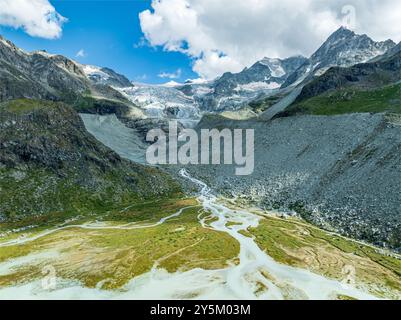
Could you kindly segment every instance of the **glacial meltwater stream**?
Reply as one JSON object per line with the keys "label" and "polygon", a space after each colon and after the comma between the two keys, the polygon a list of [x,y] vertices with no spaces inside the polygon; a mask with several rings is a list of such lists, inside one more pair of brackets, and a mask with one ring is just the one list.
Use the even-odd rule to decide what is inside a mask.
{"label": "glacial meltwater stream", "polygon": [[[6,298],[61,299],[335,299],[338,295],[348,296],[358,299],[377,299],[374,296],[338,281],[329,279],[306,270],[277,263],[260,248],[251,237],[244,236],[240,231],[245,231],[250,227],[257,227],[262,217],[248,211],[231,209],[220,203],[209,187],[205,183],[190,176],[188,172],[184,169],[179,172],[183,177],[200,186],[201,190],[198,199],[200,203],[213,219],[207,221],[200,215],[200,222],[204,228],[210,228],[214,230],[227,233],[238,241],[240,245],[239,262],[227,268],[216,270],[195,269],[183,272],[170,273],[159,268],[157,262],[150,272],[134,278],[120,290],[108,290],[85,288],[79,282],[64,281],[60,280],[55,290],[44,290],[41,285],[41,280],[18,286],[0,289],[0,299]],[[184,208],[175,214],[168,217],[153,225],[124,225],[120,226],[86,225],[67,226],[62,228],[77,227],[97,230],[112,228],[130,229],[156,227],[167,220],[176,217],[181,214]],[[26,238],[2,244],[0,246],[9,246],[32,241],[61,229],[59,228],[44,232],[31,238]],[[29,263],[29,256],[0,264],[0,274],[21,263]]]}

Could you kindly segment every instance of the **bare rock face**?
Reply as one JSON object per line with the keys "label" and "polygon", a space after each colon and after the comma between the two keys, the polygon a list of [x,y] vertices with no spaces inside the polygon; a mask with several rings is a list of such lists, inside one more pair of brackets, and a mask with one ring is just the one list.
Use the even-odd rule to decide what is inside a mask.
{"label": "bare rock face", "polygon": [[51,55],[43,51],[39,51],[28,53],[20,49],[10,42],[0,37],[0,78],[3,85],[0,88],[0,101],[9,100],[17,98],[35,98],[40,99],[61,100],[69,95],[74,96],[81,94],[89,89],[89,83],[82,71],[74,62],[60,55]]}
{"label": "bare rock face", "polygon": [[66,102],[82,112],[97,113],[103,114],[108,112],[123,115],[128,114],[131,108],[136,108],[121,93],[112,87],[131,86],[128,79],[108,68],[101,68],[81,65],[61,55],[54,55],[43,51],[25,52],[9,41],[0,36],[0,102],[23,98]]}
{"label": "bare rock face", "polygon": [[285,59],[277,59],[265,58],[257,62],[250,67],[245,69],[239,73],[234,74],[229,72],[224,74],[219,78],[215,80],[211,87],[212,91],[201,98],[199,102],[202,110],[215,111],[234,110],[240,108],[246,103],[262,94],[272,92],[280,88],[290,75],[302,65],[307,62],[307,58],[300,56],[296,56]]}

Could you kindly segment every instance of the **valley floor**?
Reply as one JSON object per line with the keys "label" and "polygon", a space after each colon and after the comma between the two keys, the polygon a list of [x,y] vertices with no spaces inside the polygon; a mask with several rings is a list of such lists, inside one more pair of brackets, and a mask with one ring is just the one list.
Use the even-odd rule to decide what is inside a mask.
{"label": "valley floor", "polygon": [[174,199],[125,208],[105,215],[101,221],[99,217],[83,217],[60,226],[53,226],[3,232],[0,241],[0,298],[100,299],[109,298],[134,299],[294,299],[375,299],[380,298],[401,299],[401,261],[398,257],[378,249],[321,230],[300,220],[292,218],[283,218],[256,208],[241,208],[236,202],[216,198],[205,184],[182,171],[184,177],[199,185],[202,189],[198,199]]}

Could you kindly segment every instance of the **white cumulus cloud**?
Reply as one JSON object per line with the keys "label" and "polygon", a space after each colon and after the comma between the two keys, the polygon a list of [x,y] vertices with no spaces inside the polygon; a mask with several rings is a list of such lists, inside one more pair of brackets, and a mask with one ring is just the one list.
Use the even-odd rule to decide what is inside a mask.
{"label": "white cumulus cloud", "polygon": [[183,52],[194,59],[193,70],[204,78],[213,78],[227,71],[237,72],[266,56],[271,57],[287,57],[292,55],[301,54],[308,56],[315,51],[324,40],[341,25],[347,25],[359,33],[366,33],[377,41],[391,38],[396,41],[401,41],[401,1],[395,0],[239,0],[152,0],[152,9],[141,12],[139,16],[142,30],[147,41],[153,46],[162,46],[165,50]]}
{"label": "white cumulus cloud", "polygon": [[0,25],[2,25],[17,28],[21,28],[28,34],[35,37],[40,37],[50,39],[60,38],[62,31],[62,26],[66,21],[67,19],[61,16],[49,2],[48,0],[0,0]]}
{"label": "white cumulus cloud", "polygon": [[182,71],[181,69],[177,69],[176,71],[171,73],[167,72],[160,72],[162,73],[158,74],[158,77],[163,78],[173,79],[177,79],[181,77]]}
{"label": "white cumulus cloud", "polygon": [[83,58],[87,56],[87,54],[84,49],[80,49],[76,54],[76,57],[79,57]]}

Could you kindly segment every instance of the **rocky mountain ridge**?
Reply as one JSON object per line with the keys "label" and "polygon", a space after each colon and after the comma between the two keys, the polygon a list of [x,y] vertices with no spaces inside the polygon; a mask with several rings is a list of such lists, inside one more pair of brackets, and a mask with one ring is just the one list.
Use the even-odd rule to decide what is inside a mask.
{"label": "rocky mountain ridge", "polygon": [[301,89],[299,94],[292,104],[285,110],[276,116],[289,116],[301,113],[307,113],[314,109],[319,108],[324,113],[324,105],[328,112],[332,112],[347,113],[348,107],[348,113],[365,111],[378,112],[384,112],[389,111],[397,113],[401,113],[401,46],[396,46],[383,55],[376,58],[366,63],[357,64],[347,68],[343,67],[332,67],[325,73],[306,84]]}
{"label": "rocky mountain ridge", "polygon": [[322,45],[308,60],[308,61],[292,74],[288,78],[282,87],[295,86],[303,82],[313,79],[313,77],[322,75],[331,67],[335,66],[342,67],[348,67],[359,63],[363,63],[383,54],[397,45],[391,39],[383,42],[375,42],[366,35],[359,35],[345,27],[341,27],[328,38]]}
{"label": "rocky mountain ridge", "polygon": [[[79,109],[83,103],[88,111],[90,106],[96,111],[96,104],[112,104],[111,109],[114,109],[116,104],[120,105],[122,109],[136,108],[133,104],[112,86],[124,86],[131,85],[127,78],[107,68],[100,68],[82,65],[61,55],[50,54],[45,51],[26,52],[19,48],[9,41],[0,36],[0,81],[2,85],[0,88],[0,102],[21,98],[51,100],[52,101],[62,101],[71,104]],[[92,67],[102,73],[106,76],[103,80],[88,72]]]}
{"label": "rocky mountain ridge", "polygon": [[300,83],[308,83],[316,77],[323,74],[333,66],[345,67],[373,59],[395,48],[395,44],[390,40],[383,42],[375,42],[365,35],[358,35],[348,29],[340,28],[329,37],[325,42],[309,59],[299,56],[286,59],[277,59],[265,58],[239,73],[226,73],[213,81],[202,83],[192,83],[161,86],[131,83],[126,77],[110,69],[87,65],[81,65],[62,56],[49,54],[43,51],[27,53],[2,37],[0,43],[0,78],[4,84],[0,93],[0,101],[23,97],[65,101],[77,105],[80,110],[93,113],[101,110],[105,112],[117,110],[116,114],[133,115],[139,117],[178,119],[185,123],[200,119],[204,113],[221,113],[235,111],[246,108],[255,101],[275,96],[286,95],[288,90],[279,88],[293,87]]}

